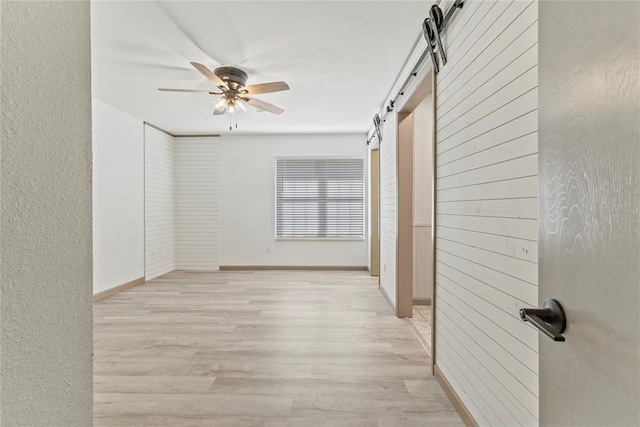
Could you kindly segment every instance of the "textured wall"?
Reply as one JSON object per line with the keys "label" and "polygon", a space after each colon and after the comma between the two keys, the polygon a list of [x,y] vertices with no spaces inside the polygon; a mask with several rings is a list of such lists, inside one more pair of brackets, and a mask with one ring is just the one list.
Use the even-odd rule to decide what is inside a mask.
{"label": "textured wall", "polygon": [[640,243],[640,36],[640,3],[636,1],[624,2],[540,2],[540,103],[539,180],[540,206],[540,302],[547,297],[557,298],[563,305],[567,316],[566,342],[557,343],[540,336],[540,424],[544,426],[604,426],[640,426]]}
{"label": "textured wall", "polygon": [[1,190],[2,200],[1,223],[1,360],[0,381],[2,425],[88,426],[92,421],[92,274],[91,173],[91,112],[89,2],[2,2],[1,30],[2,34],[2,101]]}

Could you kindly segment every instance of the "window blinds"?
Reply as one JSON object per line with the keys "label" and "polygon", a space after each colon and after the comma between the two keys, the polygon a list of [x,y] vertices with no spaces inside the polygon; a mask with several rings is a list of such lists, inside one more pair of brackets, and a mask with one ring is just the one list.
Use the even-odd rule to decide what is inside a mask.
{"label": "window blinds", "polygon": [[303,159],[276,159],[276,237],[283,238],[364,238],[364,181],[363,159],[342,159],[307,158]]}

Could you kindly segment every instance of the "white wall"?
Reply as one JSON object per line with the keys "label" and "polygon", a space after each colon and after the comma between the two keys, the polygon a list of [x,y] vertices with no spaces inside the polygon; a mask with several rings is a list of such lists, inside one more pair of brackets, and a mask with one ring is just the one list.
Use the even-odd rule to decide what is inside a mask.
{"label": "white wall", "polygon": [[1,281],[0,286],[1,318],[0,415],[3,426],[87,426],[92,424],[92,265],[91,122],[90,6],[88,2],[2,2],[1,24],[2,51],[1,72],[1,192],[2,196],[0,258]]}
{"label": "white wall", "polygon": [[[456,13],[443,34],[449,60],[436,77],[436,175],[436,302],[436,364],[480,425],[535,425],[538,421],[538,332],[518,319],[518,309],[538,305],[537,248],[537,2],[471,1]],[[395,181],[395,147],[396,131],[395,114],[389,114],[385,124],[385,137],[381,145],[382,193],[382,254],[387,272],[381,271],[381,283],[385,293],[395,296]],[[393,97],[427,45],[421,37],[391,93]],[[405,91],[409,96],[431,66],[428,59]]]}
{"label": "white wall", "polygon": [[179,270],[189,270],[212,271],[218,270],[220,253],[219,200],[220,187],[219,182],[220,169],[219,156],[219,137],[175,137],[175,268]]}
{"label": "white wall", "polygon": [[94,98],[93,103],[93,234],[94,294],[139,278],[144,277],[144,161],[143,122]]}
{"label": "white wall", "polygon": [[366,266],[368,258],[367,241],[297,241],[275,240],[275,158],[283,156],[358,156],[366,161],[367,151],[365,134],[359,135],[225,135],[221,137],[221,255],[220,264],[224,266],[243,265]]}
{"label": "white wall", "polygon": [[191,137],[175,138],[98,100],[94,100],[94,162],[94,248],[95,280],[94,293],[146,276],[148,280],[176,269],[191,270],[217,270],[219,262],[219,219],[218,215],[219,193],[219,145],[217,137]]}
{"label": "white wall", "polygon": [[413,298],[421,300],[431,299],[433,291],[432,240],[431,234],[432,216],[433,128],[433,94],[429,93],[416,107],[413,112],[414,138],[414,173],[413,190],[414,194],[413,205],[413,251],[414,255],[413,272]]}
{"label": "white wall", "polygon": [[174,138],[168,134],[148,125],[145,125],[145,198],[145,278],[149,280],[171,271],[175,270],[175,149]]}

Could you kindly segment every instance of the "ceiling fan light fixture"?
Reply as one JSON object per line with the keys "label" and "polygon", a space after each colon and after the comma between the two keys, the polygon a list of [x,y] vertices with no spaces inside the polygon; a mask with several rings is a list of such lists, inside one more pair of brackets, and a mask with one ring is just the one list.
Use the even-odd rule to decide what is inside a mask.
{"label": "ceiling fan light fixture", "polygon": [[211,95],[223,95],[213,102],[214,108],[213,116],[228,115],[230,122],[230,130],[232,130],[232,120],[235,119],[235,125],[237,129],[237,114],[249,111],[247,105],[254,107],[258,112],[266,111],[276,115],[284,113],[283,109],[253,97],[257,94],[264,94],[289,90],[289,86],[285,82],[280,81],[256,84],[247,86],[248,76],[246,72],[238,68],[230,66],[217,67],[214,71],[199,63],[191,62],[191,65],[217,87],[222,92],[192,89],[158,89],[162,91],[201,93],[207,93]]}
{"label": "ceiling fan light fixture", "polygon": [[236,103],[237,110],[240,112],[246,112],[247,110],[246,106],[244,101],[240,100]]}
{"label": "ceiling fan light fixture", "polygon": [[214,103],[214,108],[217,110],[221,110],[227,107],[227,102],[225,98],[223,97],[221,98],[215,102]]}

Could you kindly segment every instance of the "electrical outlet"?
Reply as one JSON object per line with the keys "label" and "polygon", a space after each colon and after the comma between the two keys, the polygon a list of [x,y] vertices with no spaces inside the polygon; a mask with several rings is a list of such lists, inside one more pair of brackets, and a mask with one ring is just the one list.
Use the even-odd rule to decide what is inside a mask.
{"label": "electrical outlet", "polygon": [[271,253],[271,248],[270,246],[266,246],[266,253],[269,254]]}
{"label": "electrical outlet", "polygon": [[383,263],[383,271],[386,272],[386,263]]}

